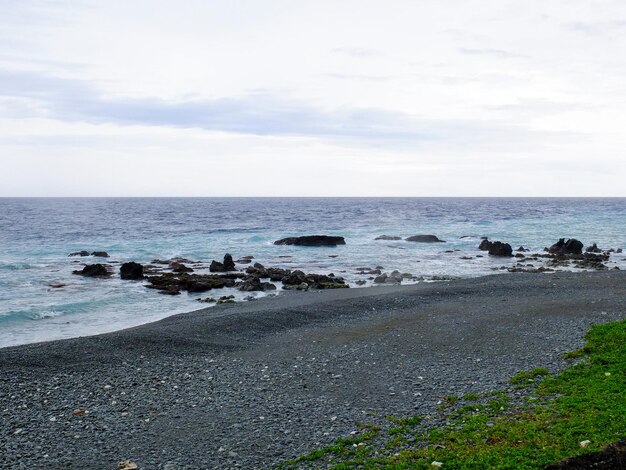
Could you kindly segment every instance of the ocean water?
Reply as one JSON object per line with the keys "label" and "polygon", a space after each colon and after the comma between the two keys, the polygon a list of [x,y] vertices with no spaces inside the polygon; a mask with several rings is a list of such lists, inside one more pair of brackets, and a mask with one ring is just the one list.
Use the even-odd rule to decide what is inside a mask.
{"label": "ocean water", "polygon": [[[357,268],[383,266],[385,271],[397,270],[424,277],[424,283],[436,276],[474,277],[501,271],[499,267],[515,265],[516,259],[475,258],[481,236],[540,251],[562,237],[575,237],[587,245],[596,242],[600,248],[626,248],[626,199],[528,198],[135,198],[0,198],[0,347],[107,332],[152,321],[174,314],[207,306],[197,302],[197,298],[235,293],[240,300],[244,295],[233,290],[195,295],[165,296],[144,287],[144,282],[122,281],[116,275],[109,279],[91,279],[71,274],[85,263],[107,262],[117,271],[119,263],[133,260],[145,264],[156,258],[183,257],[207,263],[230,252],[236,259],[249,254],[262,264],[319,273],[341,275],[354,287],[357,280],[368,278],[355,273]],[[316,248],[272,245],[277,238],[311,234],[344,235],[346,246]],[[432,244],[373,240],[382,234],[406,237],[418,234],[433,234],[448,242]],[[73,258],[68,253],[81,250],[109,252],[110,258]],[[626,254],[612,255],[609,265],[626,269]],[[50,287],[56,283],[65,284],[60,288]]]}

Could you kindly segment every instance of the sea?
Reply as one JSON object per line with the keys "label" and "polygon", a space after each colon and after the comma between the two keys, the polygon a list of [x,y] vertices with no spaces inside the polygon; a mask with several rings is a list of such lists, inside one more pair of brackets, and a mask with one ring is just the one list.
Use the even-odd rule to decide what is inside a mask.
{"label": "sea", "polygon": [[[515,258],[495,258],[477,250],[482,236],[539,252],[562,238],[577,238],[587,246],[596,243],[601,249],[626,249],[626,198],[0,198],[0,347],[97,334],[122,329],[208,306],[197,301],[207,293],[166,296],[145,287],[146,281],[124,281],[116,275],[106,279],[86,278],[71,273],[86,264],[107,263],[117,272],[121,263],[132,260],[146,265],[153,260],[181,257],[194,261],[196,272],[207,272],[211,260],[221,261],[227,252],[237,259],[247,256],[264,265],[344,277],[352,288],[372,285],[372,276],[359,274],[359,268],[381,268],[385,272],[411,273],[415,278],[403,282],[443,282],[447,279],[473,277],[504,272],[519,261]],[[315,234],[344,236],[347,244],[334,247],[275,246],[272,242],[283,237]],[[447,243],[414,243],[403,239],[416,234],[433,234]],[[70,257],[70,253],[83,250],[108,252],[110,258]],[[626,254],[612,253],[608,267],[626,269]],[[232,288],[208,293],[212,296],[233,294],[238,302],[251,295]],[[374,240],[381,235],[401,236],[401,241]],[[280,289],[269,295],[283,295]],[[269,294],[253,293],[255,298]]]}

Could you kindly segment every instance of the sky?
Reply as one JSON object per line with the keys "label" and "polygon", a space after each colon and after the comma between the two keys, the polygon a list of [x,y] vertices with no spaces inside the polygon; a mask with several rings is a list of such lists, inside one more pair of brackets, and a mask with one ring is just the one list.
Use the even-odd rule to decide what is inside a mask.
{"label": "sky", "polygon": [[351,1],[255,0],[132,0],[85,1],[0,0],[0,196],[626,196],[626,3],[621,0],[548,0],[541,2],[490,0]]}

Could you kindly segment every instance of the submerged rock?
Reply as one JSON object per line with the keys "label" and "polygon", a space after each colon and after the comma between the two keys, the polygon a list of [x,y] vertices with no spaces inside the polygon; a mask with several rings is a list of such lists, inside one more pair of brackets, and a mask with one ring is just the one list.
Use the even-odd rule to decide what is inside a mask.
{"label": "submerged rock", "polygon": [[143,267],[141,264],[134,262],[128,262],[122,264],[120,268],[120,275],[121,279],[128,280],[139,280],[144,278]]}
{"label": "submerged rock", "polygon": [[83,250],[81,251],[73,252],[68,255],[70,257],[80,256],[83,257],[89,256],[89,252],[85,250]]}
{"label": "submerged rock", "polygon": [[433,235],[417,235],[406,238],[406,241],[425,243],[445,243],[445,240],[440,240],[437,236]]}
{"label": "submerged rock", "polygon": [[95,251],[91,253],[92,256],[97,257],[109,257],[109,255],[107,252],[103,251]]}
{"label": "submerged rock", "polygon": [[74,270],[73,273],[74,274],[90,277],[107,277],[111,275],[111,274],[104,265],[100,264],[96,264],[92,265],[87,265],[81,270]]}
{"label": "submerged rock", "polygon": [[376,236],[375,240],[382,240],[391,241],[395,240],[399,240],[403,239],[399,236],[382,235],[377,237]]}
{"label": "submerged rock", "polygon": [[346,245],[344,237],[338,236],[316,235],[310,235],[312,236],[289,237],[278,240],[274,242],[274,245],[285,245],[308,246],[314,247],[327,246]]}

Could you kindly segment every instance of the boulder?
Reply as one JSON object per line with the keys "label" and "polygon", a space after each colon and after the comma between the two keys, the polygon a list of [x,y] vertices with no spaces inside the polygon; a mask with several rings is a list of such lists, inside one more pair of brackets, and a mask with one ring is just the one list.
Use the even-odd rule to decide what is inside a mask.
{"label": "boulder", "polygon": [[89,252],[85,250],[80,251],[74,252],[73,252],[68,255],[69,256],[71,257],[78,256],[84,257],[89,256]]}
{"label": "boulder", "polygon": [[139,280],[144,278],[143,270],[143,266],[141,264],[134,262],[128,262],[122,264],[120,268],[120,275],[121,279],[130,280]]}
{"label": "boulder", "polygon": [[226,271],[235,271],[236,269],[235,264],[231,255],[227,253],[224,257],[223,261],[223,265]]}
{"label": "boulder", "polygon": [[403,239],[399,236],[382,235],[377,237],[376,236],[375,240],[384,240],[389,241],[395,240],[399,240]]}
{"label": "boulder", "polygon": [[548,252],[554,254],[566,254],[564,255],[573,254],[581,254],[583,247],[583,243],[578,240],[574,239],[569,239],[566,241],[563,237],[554,244],[548,249]]}
{"label": "boulder", "polygon": [[406,238],[406,241],[425,243],[445,243],[445,240],[440,240],[437,236],[433,235],[417,235]]}
{"label": "boulder", "polygon": [[100,264],[94,264],[92,265],[87,265],[81,270],[77,270],[73,271],[73,274],[81,275],[89,277],[107,277],[111,275],[111,274],[104,265]]}
{"label": "boulder", "polygon": [[525,248],[522,246],[521,246],[515,251],[520,252],[527,252],[531,250]]}
{"label": "boulder", "polygon": [[311,235],[311,236],[289,237],[278,240],[273,243],[276,245],[285,245],[308,246],[314,247],[346,245],[344,237],[339,236]]}
{"label": "boulder", "polygon": [[92,256],[97,257],[109,257],[109,255],[107,252],[103,251],[95,251],[91,253]]}
{"label": "boulder", "polygon": [[211,263],[209,268],[210,272],[221,272],[236,271],[235,264],[231,255],[227,253],[225,255],[222,263],[214,260]]}
{"label": "boulder", "polygon": [[512,249],[511,245],[507,243],[503,243],[499,241],[496,241],[491,243],[488,251],[489,255],[495,256],[506,257],[512,257]]}

